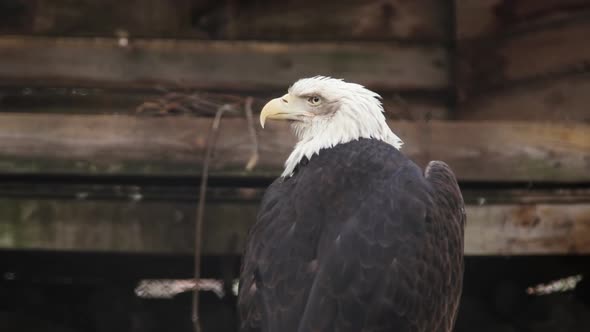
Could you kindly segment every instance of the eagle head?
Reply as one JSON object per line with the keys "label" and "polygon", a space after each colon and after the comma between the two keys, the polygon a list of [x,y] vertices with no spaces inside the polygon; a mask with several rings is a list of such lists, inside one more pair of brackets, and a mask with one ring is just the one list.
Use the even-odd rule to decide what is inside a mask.
{"label": "eagle head", "polygon": [[300,79],[292,85],[284,96],[269,101],[262,110],[260,116],[261,125],[263,128],[267,119],[286,120],[292,121],[293,129],[299,140],[293,151],[285,163],[285,170],[281,176],[290,176],[297,165],[304,156],[309,159],[321,150],[362,138],[369,138],[383,141],[399,149],[403,143],[388,127],[379,95],[361,85],[323,76]]}

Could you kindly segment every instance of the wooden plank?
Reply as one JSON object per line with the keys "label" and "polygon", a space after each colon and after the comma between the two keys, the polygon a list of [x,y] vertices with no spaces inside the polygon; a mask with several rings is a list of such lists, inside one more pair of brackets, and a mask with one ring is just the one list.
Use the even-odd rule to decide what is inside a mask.
{"label": "wooden plank", "polygon": [[555,204],[545,205],[526,205],[516,206],[500,205],[485,207],[468,207],[468,224],[466,228],[465,242],[466,252],[473,255],[487,255],[491,253],[495,255],[508,255],[521,254],[525,255],[548,254],[590,254],[590,205],[584,204],[563,206]]}
{"label": "wooden plank", "polygon": [[590,33],[590,13],[585,16],[558,24],[551,25],[517,34],[512,34],[498,38],[483,38],[465,41],[459,41],[458,48],[457,73],[457,88],[462,99],[469,98],[473,95],[485,93],[495,89],[506,89],[517,84],[524,84],[541,79],[549,79],[567,73],[574,73],[587,72],[590,61],[590,44],[586,41]]}
{"label": "wooden plank", "polygon": [[586,38],[590,32],[590,2],[582,0],[525,0],[521,1],[491,0],[480,1],[467,0],[456,2],[456,36],[458,40],[456,68],[458,107],[457,118],[465,120],[568,121],[587,122],[590,116],[587,110],[588,66],[590,62],[590,48]]}
{"label": "wooden plank", "polygon": [[296,80],[302,77],[321,75],[333,76],[364,84],[378,90],[440,90],[448,87],[448,54],[444,48],[435,46],[412,46],[387,43],[302,43],[298,44],[259,42],[209,42],[166,40],[135,40],[125,47],[118,46],[117,39],[49,38],[1,37],[0,42],[0,85],[104,87],[139,87],[150,88],[163,86],[251,91],[257,89],[285,89]]}
{"label": "wooden plank", "polygon": [[[136,114],[139,106],[146,102],[156,102],[166,96],[162,91],[137,91],[121,89],[51,88],[5,87],[0,89],[0,112],[35,113],[88,114]],[[388,118],[399,120],[422,121],[449,119],[450,93],[439,94],[403,93],[383,92],[382,97],[382,102]],[[236,98],[243,98],[250,97],[254,98],[253,109],[257,113],[268,100],[282,94],[285,90],[277,91],[264,91],[257,92],[239,92],[229,91],[220,94],[203,91],[196,91],[192,93],[207,101],[216,103],[225,102],[235,103]],[[190,113],[180,107],[175,107],[169,113],[179,114]],[[186,91],[175,91],[188,96]],[[147,113],[158,113],[154,110]],[[187,102],[181,106],[188,106]]]}
{"label": "wooden plank", "polygon": [[[406,1],[400,0],[381,1],[377,0],[347,0],[338,2],[305,0],[301,1],[274,1],[266,0],[251,4],[237,3],[229,11],[229,17],[227,26],[215,27],[223,37],[234,39],[267,39],[310,40],[381,40],[386,39],[424,41],[448,41],[451,35],[450,20],[452,7],[450,2],[431,0]],[[211,17],[207,15],[199,18],[201,24],[212,26]],[[220,9],[216,8],[219,14]]]}
{"label": "wooden plank", "polygon": [[33,21],[31,27],[32,34],[59,35],[113,36],[118,33],[124,32],[129,35],[138,37],[191,36],[191,0],[177,0],[173,1],[159,0],[130,0],[126,1],[104,0],[97,1],[93,0],[36,0],[36,5],[32,10]]}
{"label": "wooden plank", "polygon": [[590,12],[590,3],[586,0],[521,0],[517,1],[507,0],[455,0],[456,24],[456,37],[461,40],[492,35],[504,34],[512,32],[532,29],[536,27],[570,19],[573,16]]}
{"label": "wooden plank", "polygon": [[[185,37],[207,39],[288,40],[406,40],[435,41],[450,40],[450,25],[451,3],[435,0],[404,1],[400,0],[348,0],[336,2],[321,2],[309,0],[297,1],[224,1],[202,0],[133,0],[127,1],[105,0],[79,0],[74,2],[67,0],[36,0],[34,7],[30,1],[12,0],[1,2],[19,10],[6,11],[6,16],[0,9],[0,30],[15,33],[31,33],[41,35],[113,36],[117,30],[124,30],[132,37]],[[8,22],[23,22],[18,24]]]}
{"label": "wooden plank", "polygon": [[[174,203],[150,202],[146,203],[130,202],[102,201],[24,200],[1,199],[0,247],[7,249],[37,249],[159,253],[192,253],[194,234],[195,203]],[[207,205],[207,212],[204,226],[203,253],[208,255],[236,253],[241,250],[247,229],[256,216],[257,205],[232,205],[211,203]],[[232,252],[228,252],[229,248],[234,248]]]}
{"label": "wooden plank", "polygon": [[[140,201],[136,202],[108,201],[9,199],[2,198],[0,202],[0,247],[7,249],[40,249],[45,250],[156,253],[192,253],[192,241],[195,207],[192,203]],[[468,220],[466,230],[465,251],[466,255],[487,255],[590,254],[590,204],[585,204],[471,205],[467,207]],[[254,223],[258,202],[246,203],[211,203],[207,206],[203,237],[204,241],[203,254],[208,255],[241,254],[248,228]]]}
{"label": "wooden plank", "polygon": [[590,112],[587,107],[590,103],[590,74],[582,74],[580,75],[572,75],[541,81],[512,88],[469,97],[459,102],[457,106],[456,118],[469,121],[537,121],[541,122],[546,121],[590,123]]}
{"label": "wooden plank", "polygon": [[[167,175],[193,175],[199,172],[206,145],[211,119],[185,116],[169,117],[144,117],[100,115],[0,114],[0,172],[10,174],[52,173],[56,174]],[[434,121],[423,123],[390,121],[390,126],[406,142],[401,150],[423,167],[429,160],[438,159],[448,162],[461,180],[480,181],[526,181],[581,182],[590,180],[590,127],[584,124],[488,122],[450,122]],[[251,156],[252,150],[245,120],[235,118],[223,120],[215,157],[211,165],[212,174],[227,176],[276,176],[296,142],[286,123],[271,122],[266,130],[258,130],[260,158],[254,171],[246,172],[243,167]]]}

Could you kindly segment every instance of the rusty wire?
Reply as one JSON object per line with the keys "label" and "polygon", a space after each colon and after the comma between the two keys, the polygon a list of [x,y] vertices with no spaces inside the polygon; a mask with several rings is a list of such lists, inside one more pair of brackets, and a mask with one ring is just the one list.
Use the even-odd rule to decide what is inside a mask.
{"label": "rusty wire", "polygon": [[[208,136],[206,152],[202,170],[201,181],[199,193],[199,200],[197,208],[197,212],[195,228],[195,240],[194,244],[195,248],[194,263],[194,279],[199,281],[200,277],[201,249],[201,240],[202,228],[205,205],[208,176],[210,162],[212,153],[215,147],[217,140],[221,118],[226,111],[231,111],[233,107],[226,105],[222,105],[217,111]],[[199,290],[197,286],[193,292],[192,315],[193,328],[195,332],[199,332],[201,331],[198,312],[199,308]]]}
{"label": "rusty wire", "polygon": [[180,115],[215,116],[218,109],[222,106],[228,105],[236,108],[229,113],[235,115],[240,115],[239,109],[250,100],[252,102],[259,101],[252,97],[244,97],[236,95],[205,92],[187,92],[167,91],[160,97],[150,100],[144,102],[136,108],[136,112],[143,115],[161,116]]}
{"label": "rusty wire", "polygon": [[[258,142],[252,108],[255,100],[253,97],[242,97],[224,94],[196,93],[189,93],[169,92],[157,99],[145,102],[136,109],[137,112],[146,115],[158,115],[163,116],[167,115],[188,114],[203,116],[214,116],[208,135],[205,157],[203,163],[195,223],[194,246],[194,280],[200,280],[201,253],[202,239],[202,230],[210,165],[219,135],[219,130],[222,118],[226,113],[239,114],[243,109],[252,146],[252,153],[244,168],[249,172],[258,164],[259,154]],[[199,316],[199,284],[194,282],[191,320],[193,324],[193,330],[197,332],[201,331]]]}
{"label": "rusty wire", "polygon": [[[135,112],[145,115],[167,116],[171,115],[186,114],[202,116],[214,116],[208,135],[205,157],[203,163],[195,223],[194,246],[194,280],[200,280],[201,251],[202,241],[201,235],[204,215],[210,163],[219,135],[219,130],[222,117],[227,113],[237,115],[243,109],[252,146],[252,154],[245,166],[246,171],[250,171],[257,165],[259,157],[259,148],[252,108],[255,101],[253,97],[242,97],[228,94],[196,93],[166,92],[163,96],[154,100],[144,102],[137,108]],[[193,331],[201,332],[199,316],[199,284],[194,282],[191,320],[193,324]]]}

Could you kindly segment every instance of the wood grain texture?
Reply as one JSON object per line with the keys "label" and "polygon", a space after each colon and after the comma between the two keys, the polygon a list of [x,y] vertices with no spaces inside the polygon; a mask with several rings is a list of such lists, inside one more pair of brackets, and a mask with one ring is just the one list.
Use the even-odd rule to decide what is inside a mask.
{"label": "wood grain texture", "polygon": [[[168,95],[159,91],[132,91],[124,89],[113,89],[57,88],[0,87],[0,112],[31,113],[91,114],[125,114],[132,115],[138,113],[138,107],[146,102],[157,102]],[[424,94],[385,92],[382,95],[382,103],[388,118],[399,120],[419,121],[440,120],[447,120],[450,116],[449,112],[450,96],[446,94]],[[221,94],[202,91],[175,91],[176,95],[197,96],[202,100],[216,104],[229,103],[235,103],[237,98],[253,97],[253,112],[258,113],[268,100],[284,94],[285,90],[277,91],[265,91],[256,92],[238,92],[230,91]],[[212,114],[211,111],[198,113],[198,108],[192,108],[193,112],[186,110],[190,103],[176,103],[177,107],[171,107],[168,114]],[[145,113],[160,113],[153,107],[150,112],[146,109]]]}
{"label": "wood grain texture", "polygon": [[130,0],[126,1],[106,0],[36,0],[36,6],[32,8],[32,15],[31,34],[59,35],[106,36],[110,37],[124,31],[129,35],[138,37],[189,36],[191,32],[191,0],[176,0],[172,1],[158,0]]}
{"label": "wood grain texture", "polygon": [[1,37],[0,42],[0,85],[104,87],[152,87],[165,86],[195,88],[241,89],[251,91],[257,89],[285,89],[299,78],[318,75],[325,75],[342,78],[369,86],[378,90],[445,89],[448,85],[447,53],[442,47],[416,46],[405,46],[388,43],[305,43],[299,44],[252,42],[207,42],[168,40],[136,40],[126,47],[120,47],[115,39]]}
{"label": "wood grain texture", "polygon": [[[21,200],[1,199],[0,248],[96,251],[159,253],[191,253],[194,239],[194,222],[196,205],[188,203],[153,202],[143,203],[138,202],[39,200]],[[203,231],[203,254],[227,254],[227,248],[242,248],[247,229],[256,216],[257,204],[245,205],[241,204],[233,205],[212,203],[208,204]],[[238,253],[238,249],[234,249],[233,254]]]}
{"label": "wood grain texture", "polygon": [[450,25],[451,3],[446,1],[428,0],[405,1],[401,0],[349,0],[334,2],[305,0],[301,1],[286,0],[278,1],[267,0],[247,1],[179,0],[133,0],[127,1],[105,0],[37,0],[33,1],[21,0],[4,1],[7,15],[0,14],[0,30],[15,33],[29,33],[41,35],[98,36],[112,36],[119,30],[126,31],[131,37],[172,38],[185,37],[205,39],[272,40],[387,40],[437,41],[450,40],[451,34]]}
{"label": "wood grain texture", "polygon": [[483,38],[475,40],[459,42],[457,59],[457,88],[463,98],[488,92],[495,89],[503,89],[519,83],[526,83],[540,79],[547,79],[568,73],[588,72],[590,61],[590,45],[587,41],[590,34],[590,14],[580,19],[576,19],[519,34],[498,38]]}
{"label": "wood grain texture", "polygon": [[[194,223],[195,205],[188,202],[118,201],[9,199],[2,198],[0,202],[0,248],[11,249],[39,249],[43,250],[154,253],[192,253],[192,238]],[[590,204],[586,204],[472,205],[467,206],[467,219],[465,249],[466,255],[489,255],[590,254]],[[246,203],[231,203],[215,202],[207,205],[203,234],[203,255],[241,254],[247,231],[255,221],[258,201]]]}
{"label": "wood grain texture", "polygon": [[571,75],[539,81],[525,85],[465,98],[458,103],[455,115],[458,119],[470,121],[509,121],[566,122],[590,123],[590,74]]}
{"label": "wood grain texture", "polygon": [[587,92],[590,57],[590,47],[586,37],[590,34],[590,2],[579,0],[510,1],[506,0],[456,1],[457,23],[456,83],[458,118],[468,120],[561,121],[576,121],[587,122],[590,116],[587,108],[588,100]]}
{"label": "wood grain texture", "polygon": [[450,21],[452,10],[451,3],[446,1],[426,0],[409,1],[397,0],[347,0],[338,2],[305,0],[301,1],[275,1],[268,0],[250,3],[237,3],[233,6],[227,7],[217,4],[212,11],[200,17],[198,26],[207,27],[209,31],[224,16],[226,24],[217,26],[216,30],[222,38],[241,39],[322,40],[382,40],[386,39],[434,42],[449,41],[451,36]]}
{"label": "wood grain texture", "polygon": [[585,0],[521,0],[517,1],[507,0],[455,0],[456,36],[459,40],[486,37],[484,36],[509,34],[515,31],[529,30],[552,23],[566,20],[581,13],[590,12],[590,3]]}
{"label": "wood grain texture", "polygon": [[[0,172],[10,174],[52,173],[56,174],[119,175],[196,175],[200,170],[211,119],[185,116],[169,117],[150,117],[98,115],[14,114],[0,114]],[[590,127],[584,124],[488,122],[453,122],[433,121],[426,123],[390,121],[390,126],[405,142],[402,151],[423,167],[429,160],[438,159],[449,163],[460,180],[487,181],[525,181],[582,182],[590,180]],[[280,173],[283,164],[296,142],[287,123],[271,122],[265,130],[258,130],[260,157],[257,167],[250,173],[243,170],[252,152],[245,119],[229,118],[222,122],[216,152],[211,165],[212,173],[218,175],[253,176],[275,176]]]}
{"label": "wood grain texture", "polygon": [[567,206],[549,204],[545,205],[526,205],[516,206],[500,205],[485,207],[471,207],[467,209],[468,221],[466,229],[465,242],[466,252],[475,255],[486,255],[492,253],[496,255],[512,255],[516,253],[532,255],[541,254],[585,254],[590,253],[590,206],[585,204]]}

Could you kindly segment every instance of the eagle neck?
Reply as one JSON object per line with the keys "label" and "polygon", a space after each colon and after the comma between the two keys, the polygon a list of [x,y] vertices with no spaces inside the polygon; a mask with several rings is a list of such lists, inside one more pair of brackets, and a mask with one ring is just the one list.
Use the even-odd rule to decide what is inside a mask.
{"label": "eagle neck", "polygon": [[338,145],[356,141],[363,138],[368,139],[373,139],[384,142],[398,149],[400,149],[402,143],[397,136],[392,133],[387,126],[388,131],[392,135],[365,135],[358,137],[351,137],[333,136],[321,135],[308,139],[304,139],[299,141],[285,163],[285,168],[281,176],[282,177],[287,178],[292,176],[297,168],[306,165],[315,154],[319,155],[322,150],[330,149]]}
{"label": "eagle neck", "polygon": [[303,158],[311,159],[315,154],[319,154],[322,149],[329,149],[339,144],[343,144],[363,138],[380,140],[399,149],[403,143],[399,137],[392,132],[387,123],[381,105],[373,96],[365,98],[357,98],[352,101],[343,101],[338,104],[338,109],[327,116],[314,117],[307,122],[294,122],[292,127],[299,141],[285,163],[285,168],[282,177],[289,177]]}

